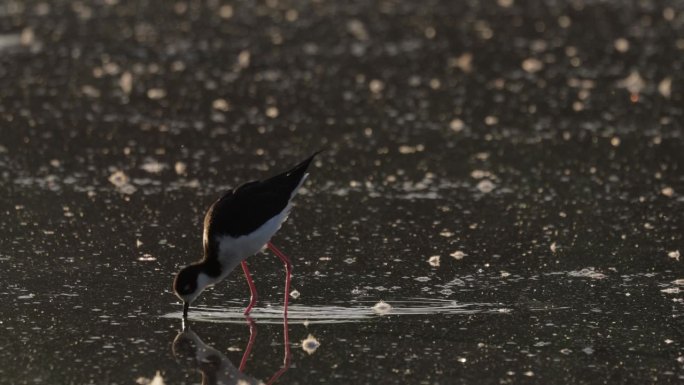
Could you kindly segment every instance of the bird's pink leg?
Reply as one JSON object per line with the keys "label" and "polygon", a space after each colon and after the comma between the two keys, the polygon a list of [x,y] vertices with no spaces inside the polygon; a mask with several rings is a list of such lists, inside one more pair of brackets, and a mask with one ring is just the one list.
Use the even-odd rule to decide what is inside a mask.
{"label": "bird's pink leg", "polygon": [[288,304],[289,298],[292,264],[290,258],[288,257],[277,248],[269,241],[267,244],[268,248],[271,250],[284,262],[286,271],[285,295],[284,298],[284,316],[287,317]]}
{"label": "bird's pink leg", "polygon": [[292,265],[292,263],[289,257],[288,257],[277,248],[273,243],[269,241],[267,244],[268,248],[270,249],[284,262],[289,265]]}
{"label": "bird's pink leg", "polygon": [[256,303],[258,298],[258,294],[254,283],[251,276],[245,259],[241,263],[241,265],[248,283],[251,293],[250,302],[248,306],[244,311],[244,315],[248,315]]}
{"label": "bird's pink leg", "polygon": [[239,371],[244,372],[245,367],[250,354],[254,344],[256,336],[256,326],[254,320],[250,317],[245,317],[249,325],[250,335],[248,343],[244,353],[239,367]]}

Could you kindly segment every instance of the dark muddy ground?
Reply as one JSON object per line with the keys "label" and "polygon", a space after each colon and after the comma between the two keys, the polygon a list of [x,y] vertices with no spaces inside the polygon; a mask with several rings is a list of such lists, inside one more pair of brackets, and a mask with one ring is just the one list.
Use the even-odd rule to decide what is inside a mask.
{"label": "dark muddy ground", "polygon": [[[684,380],[683,139],[684,6],[678,1],[312,1],[5,1],[0,2],[0,214],[0,383],[91,384],[160,384],[211,383],[268,382],[275,374],[283,384],[477,384],[532,383],[555,384],[680,383]],[[201,256],[201,222],[204,211],[224,188],[279,172],[318,149],[323,150],[289,220],[273,241],[295,260],[294,290],[298,291],[287,326],[291,351],[289,370],[279,372],[285,351],[281,310],[284,273],[278,259],[268,253],[249,259],[262,298],[251,323],[240,315],[250,295],[240,271],[201,297],[189,321],[191,330],[179,336],[181,305],[171,292],[172,276],[183,265]],[[242,373],[238,370],[252,331],[253,339]]]}

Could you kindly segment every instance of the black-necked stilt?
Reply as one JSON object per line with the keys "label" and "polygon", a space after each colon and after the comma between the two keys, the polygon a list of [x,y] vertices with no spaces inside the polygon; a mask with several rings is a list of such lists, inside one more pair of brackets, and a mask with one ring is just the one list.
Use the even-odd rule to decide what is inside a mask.
{"label": "black-necked stilt", "polygon": [[251,292],[250,302],[244,313],[248,315],[257,300],[257,292],[245,260],[266,246],[284,262],[286,271],[284,314],[287,315],[288,298],[290,286],[291,260],[270,242],[271,237],[276,233],[289,214],[292,200],[308,175],[306,171],[317,152],[288,171],[265,180],[248,182],[226,193],[210,206],[205,216],[203,236],[204,258],[200,261],[185,267],[177,274],[173,285],[176,295],[184,302],[183,317],[186,318],[189,306],[207,286],[214,285],[222,280],[241,263]]}

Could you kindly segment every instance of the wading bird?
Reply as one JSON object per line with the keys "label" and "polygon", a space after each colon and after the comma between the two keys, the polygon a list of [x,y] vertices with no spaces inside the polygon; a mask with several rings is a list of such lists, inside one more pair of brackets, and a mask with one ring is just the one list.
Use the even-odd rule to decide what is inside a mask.
{"label": "wading bird", "polygon": [[287,315],[288,299],[292,264],[290,259],[270,242],[271,237],[276,233],[289,214],[292,199],[308,176],[306,171],[318,151],[288,171],[265,180],[248,182],[226,193],[213,203],[205,215],[203,236],[204,258],[200,261],[185,267],[176,275],[173,285],[174,292],[184,303],[183,318],[187,318],[189,306],[205,288],[221,281],[241,263],[251,294],[250,302],[244,313],[248,315],[256,303],[258,296],[245,259],[256,253],[266,246],[284,262],[286,274],[284,308],[284,315]]}

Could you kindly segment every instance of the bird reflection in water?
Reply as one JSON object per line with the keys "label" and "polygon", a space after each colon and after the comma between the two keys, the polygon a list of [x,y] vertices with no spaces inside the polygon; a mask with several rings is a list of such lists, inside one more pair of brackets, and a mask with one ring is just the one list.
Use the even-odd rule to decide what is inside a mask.
{"label": "bird reflection in water", "polygon": [[[175,359],[184,359],[198,369],[202,375],[202,385],[233,385],[264,384],[264,382],[248,375],[244,371],[256,338],[257,331],[256,324],[252,318],[247,316],[246,320],[249,326],[250,334],[249,340],[238,368],[222,353],[202,341],[197,334],[183,324],[183,329],[176,337],[173,343],[172,349]],[[283,365],[265,384],[273,384],[290,368],[290,349],[287,318],[284,318],[284,328],[283,332],[284,342],[284,356]]]}

